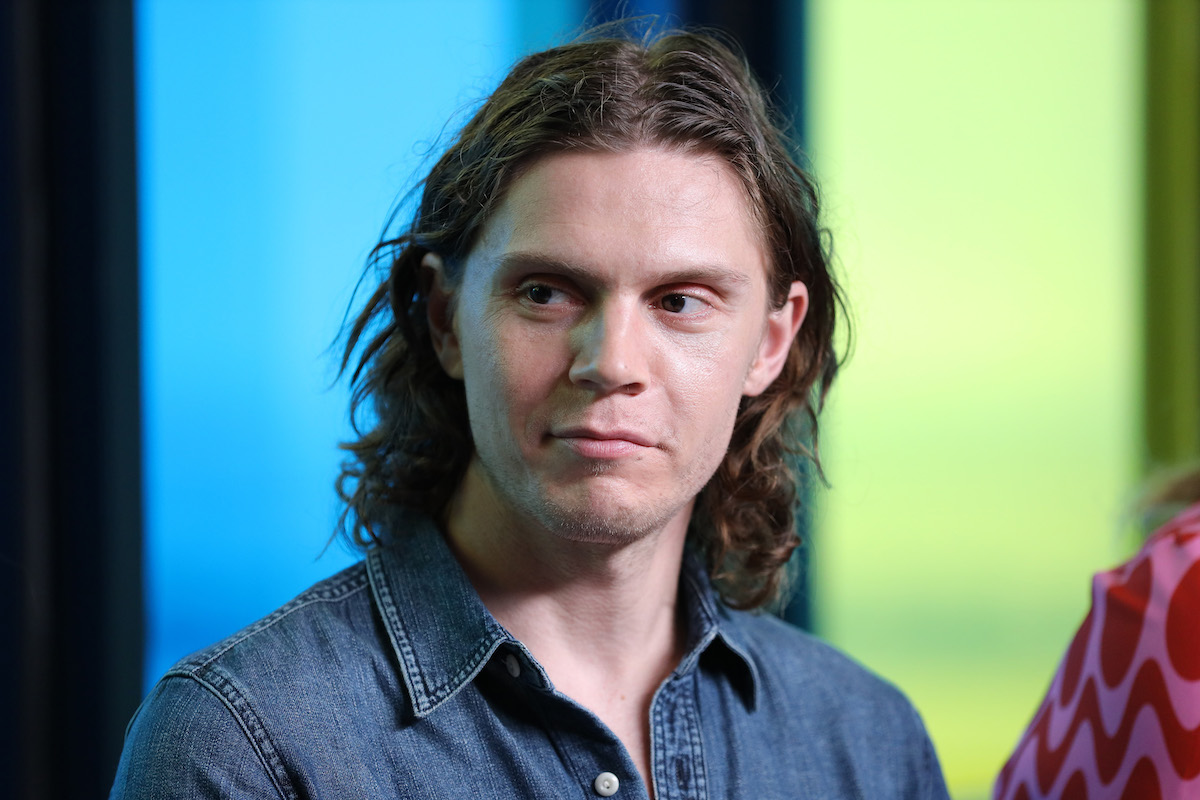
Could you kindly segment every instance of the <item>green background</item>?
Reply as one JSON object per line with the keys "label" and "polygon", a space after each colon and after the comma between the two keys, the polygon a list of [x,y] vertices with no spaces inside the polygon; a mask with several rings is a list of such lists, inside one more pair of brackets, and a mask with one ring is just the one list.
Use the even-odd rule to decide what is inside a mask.
{"label": "green background", "polygon": [[1130,552],[1126,516],[1137,482],[1140,354],[1141,10],[1137,3],[1094,0],[995,0],[991,2],[820,0],[811,4],[808,60],[810,144],[855,325],[854,351],[830,398],[821,445],[831,489],[818,497],[812,556],[818,632],[906,690],[925,718],[956,798],[982,797],[1034,711],[1062,652],[1089,605],[1089,576]]}

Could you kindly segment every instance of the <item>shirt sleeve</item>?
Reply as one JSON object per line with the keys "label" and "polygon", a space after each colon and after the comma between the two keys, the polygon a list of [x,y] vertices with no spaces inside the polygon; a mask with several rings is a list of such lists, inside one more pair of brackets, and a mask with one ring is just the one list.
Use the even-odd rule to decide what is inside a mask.
{"label": "shirt sleeve", "polygon": [[158,683],[140,707],[129,725],[110,800],[158,799],[167,800],[194,800],[216,798],[240,798],[274,800],[293,797],[276,783],[261,754],[234,713],[217,694],[199,680],[188,676],[167,676]]}
{"label": "shirt sleeve", "polygon": [[930,800],[950,800],[942,769],[933,744],[921,718],[915,708],[911,708],[916,724],[920,732],[921,752],[917,778],[918,784],[918,789],[914,796]]}

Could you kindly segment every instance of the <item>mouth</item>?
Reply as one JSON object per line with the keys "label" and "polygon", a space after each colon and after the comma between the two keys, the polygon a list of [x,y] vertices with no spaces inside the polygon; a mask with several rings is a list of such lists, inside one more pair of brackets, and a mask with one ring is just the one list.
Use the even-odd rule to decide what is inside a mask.
{"label": "mouth", "polygon": [[622,429],[600,429],[585,427],[571,427],[552,431],[551,438],[555,439],[584,457],[606,459],[626,457],[639,454],[655,446],[651,438],[639,432]]}

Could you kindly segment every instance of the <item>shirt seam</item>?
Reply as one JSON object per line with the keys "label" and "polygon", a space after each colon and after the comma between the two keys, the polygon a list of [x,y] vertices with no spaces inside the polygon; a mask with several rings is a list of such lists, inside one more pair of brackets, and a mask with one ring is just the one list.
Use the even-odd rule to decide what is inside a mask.
{"label": "shirt seam", "polygon": [[[181,670],[171,670],[164,675],[164,681],[170,678],[178,678],[193,681],[211,694],[222,703],[231,714],[254,751],[280,797],[284,800],[297,800],[298,796],[291,784],[282,765],[282,760],[266,732],[265,727],[246,699],[241,694],[227,677],[218,672],[221,682],[238,701],[226,695],[222,688],[194,673]],[[253,719],[253,725],[241,715],[238,705],[243,707],[247,715]],[[256,731],[262,738],[261,743],[256,736]],[[270,754],[264,752],[264,747]]]}
{"label": "shirt seam", "polygon": [[270,628],[295,612],[314,604],[342,602],[363,591],[368,586],[364,576],[355,576],[354,581],[362,581],[356,585],[338,585],[337,593],[326,596],[311,596],[308,592],[285,605],[245,630],[240,634],[218,645],[219,649],[210,653],[202,660],[188,663],[190,669],[199,670],[208,668],[216,661],[238,645],[250,638]]}
{"label": "shirt seam", "polygon": [[382,555],[368,565],[367,572],[368,583],[374,594],[375,603],[384,618],[389,637],[402,662],[403,679],[418,717],[427,716],[460,690],[483,669],[489,656],[505,642],[512,639],[502,630],[489,625],[463,664],[453,675],[442,673],[443,679],[435,685],[430,682],[428,670],[423,669],[416,649],[412,646],[415,636],[399,610],[400,605],[393,596],[390,577]]}
{"label": "shirt seam", "polygon": [[702,732],[697,704],[700,677],[698,672],[694,672],[689,678],[688,684],[680,694],[683,703],[684,719],[687,731],[687,736],[691,759],[693,795],[698,798],[708,798],[707,766],[704,755]]}
{"label": "shirt seam", "polygon": [[[418,717],[428,713],[427,700],[429,693],[425,685],[425,679],[416,662],[406,631],[400,621],[396,603],[393,597],[380,552],[376,550],[368,555],[367,572],[368,581],[372,590],[374,603],[384,620],[388,638],[401,661],[401,676],[408,693],[411,702]],[[418,687],[415,683],[415,679],[419,679],[422,685]]]}

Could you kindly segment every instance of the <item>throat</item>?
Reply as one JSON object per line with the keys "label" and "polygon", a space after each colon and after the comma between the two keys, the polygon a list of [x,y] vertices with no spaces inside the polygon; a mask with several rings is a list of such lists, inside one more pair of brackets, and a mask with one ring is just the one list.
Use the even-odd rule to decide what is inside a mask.
{"label": "throat", "polygon": [[538,592],[480,591],[480,596],[495,618],[528,649],[547,674],[556,690],[597,716],[623,744],[652,797],[650,711],[654,695],[682,661],[686,637],[681,605],[678,601],[680,555],[675,557],[674,569],[612,586],[605,590],[584,580]]}
{"label": "throat", "polygon": [[[678,601],[680,577],[690,506],[665,525],[631,541],[618,543],[580,540],[535,524],[500,503],[490,505],[481,501],[494,498],[486,481],[473,481],[470,472],[448,510],[445,535],[452,551],[492,616],[523,644],[544,669],[557,691],[594,713],[622,742],[652,794],[650,708],[655,693],[682,660],[685,634]],[[480,508],[491,508],[494,514],[482,514]]]}
{"label": "throat", "polygon": [[[539,657],[536,650],[531,650],[543,665],[556,689],[597,716],[621,742],[638,771],[649,795],[654,797],[651,752],[652,732],[650,722],[651,704],[658,689],[669,677],[682,659],[683,638],[679,626],[674,626],[667,646],[655,653],[648,649],[632,651],[622,664],[604,668],[585,650],[570,653],[546,654],[547,658]],[[584,658],[574,657],[583,654]]]}

